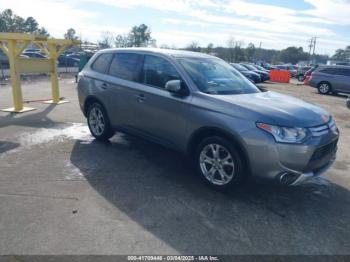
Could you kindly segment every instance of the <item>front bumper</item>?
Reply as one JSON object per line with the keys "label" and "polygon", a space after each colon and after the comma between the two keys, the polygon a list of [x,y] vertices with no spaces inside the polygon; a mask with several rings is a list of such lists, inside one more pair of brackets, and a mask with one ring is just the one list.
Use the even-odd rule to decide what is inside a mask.
{"label": "front bumper", "polygon": [[[251,130],[243,135],[247,144],[246,150],[249,157],[250,166],[250,170],[253,176],[259,178],[268,179],[280,182],[281,184],[296,185],[309,178],[321,175],[333,164],[336,156],[339,134],[329,130],[328,133],[317,137],[312,137],[303,144],[286,144],[276,143],[270,134],[256,130]],[[288,174],[290,177],[282,182],[282,176]]]}
{"label": "front bumper", "polygon": [[336,154],[334,154],[334,158],[333,156],[330,161],[323,167],[320,168],[320,169],[306,173],[303,173],[299,174],[298,178],[293,182],[289,185],[298,185],[307,180],[314,177],[320,176],[326,172],[332,165],[334,162],[336,158]]}

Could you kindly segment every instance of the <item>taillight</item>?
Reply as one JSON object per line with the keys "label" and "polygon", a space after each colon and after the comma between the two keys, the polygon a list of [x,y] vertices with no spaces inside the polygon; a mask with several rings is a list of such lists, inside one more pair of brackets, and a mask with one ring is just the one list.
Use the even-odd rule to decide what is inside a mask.
{"label": "taillight", "polygon": [[313,73],[311,73],[309,78],[308,81],[311,81],[313,76]]}

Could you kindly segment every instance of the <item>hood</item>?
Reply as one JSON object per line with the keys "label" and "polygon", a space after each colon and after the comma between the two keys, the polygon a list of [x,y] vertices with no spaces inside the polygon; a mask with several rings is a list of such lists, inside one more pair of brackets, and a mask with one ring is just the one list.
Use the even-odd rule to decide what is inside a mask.
{"label": "hood", "polygon": [[[220,100],[231,104],[239,108],[235,108],[232,110],[248,110],[250,117],[254,117],[256,121],[283,126],[298,127],[311,127],[321,125],[328,121],[324,119],[329,119],[330,115],[327,111],[319,107],[290,96],[284,95],[274,92],[269,91],[260,93],[237,95],[219,95],[214,97]],[[229,113],[232,113],[231,108]]]}
{"label": "hood", "polygon": [[254,72],[259,74],[263,74],[266,75],[264,74],[268,75],[269,73],[265,71],[261,70],[254,70]]}

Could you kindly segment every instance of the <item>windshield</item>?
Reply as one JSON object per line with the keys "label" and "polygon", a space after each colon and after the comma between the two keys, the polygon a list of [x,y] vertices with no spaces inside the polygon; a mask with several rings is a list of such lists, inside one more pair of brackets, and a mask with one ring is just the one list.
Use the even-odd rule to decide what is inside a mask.
{"label": "windshield", "polygon": [[244,64],[244,66],[250,70],[258,70],[253,66],[248,64]]}
{"label": "windshield", "polygon": [[243,71],[247,71],[249,70],[241,65],[232,63],[230,65],[234,67],[236,70]]}
{"label": "windshield", "polygon": [[260,70],[266,70],[266,69],[258,65],[255,65],[256,68]]}
{"label": "windshield", "polygon": [[234,69],[227,63],[220,59],[212,58],[178,58],[178,60],[188,74],[201,92],[212,94],[242,94],[255,93],[260,92],[258,88],[254,85],[242,75]]}

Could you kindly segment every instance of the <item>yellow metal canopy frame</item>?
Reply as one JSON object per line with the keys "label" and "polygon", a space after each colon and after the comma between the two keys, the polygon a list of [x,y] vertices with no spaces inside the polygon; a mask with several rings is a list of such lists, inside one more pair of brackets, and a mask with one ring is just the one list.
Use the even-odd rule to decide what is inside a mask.
{"label": "yellow metal canopy frame", "polygon": [[[24,107],[21,87],[20,82],[20,73],[26,73],[49,72],[51,76],[51,80],[52,100],[46,101],[44,102],[58,104],[69,102],[68,101],[60,99],[57,68],[57,59],[68,46],[80,44],[80,41],[75,40],[57,39],[53,39],[38,35],[18,33],[0,33],[0,47],[8,57],[10,68],[10,74],[12,87],[13,101],[14,107],[10,108],[2,109],[2,111],[19,113],[34,110],[34,108]],[[27,48],[30,43],[34,44],[47,54],[48,58],[22,58],[21,53]]]}

